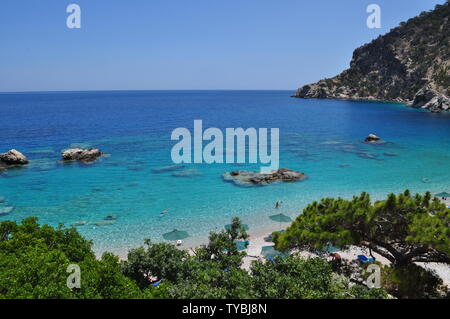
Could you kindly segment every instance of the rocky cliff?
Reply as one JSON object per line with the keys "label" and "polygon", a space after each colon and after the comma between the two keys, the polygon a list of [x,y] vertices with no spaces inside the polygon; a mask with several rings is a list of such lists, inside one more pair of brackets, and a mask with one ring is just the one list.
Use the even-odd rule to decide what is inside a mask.
{"label": "rocky cliff", "polygon": [[374,100],[407,102],[410,107],[425,108],[437,112],[450,109],[450,0],[444,4],[436,6],[434,10],[422,13],[417,17],[411,19],[369,43],[357,48],[354,52],[350,68],[333,78],[325,79],[313,84],[305,85],[296,92],[294,97],[305,98],[329,98],[355,100]]}

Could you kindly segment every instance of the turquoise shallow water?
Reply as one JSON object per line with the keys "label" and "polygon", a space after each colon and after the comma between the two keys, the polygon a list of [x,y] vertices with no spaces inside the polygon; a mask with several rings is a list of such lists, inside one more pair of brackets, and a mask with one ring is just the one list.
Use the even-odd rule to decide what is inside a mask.
{"label": "turquoise shallow water", "polygon": [[[96,252],[111,251],[119,253],[141,244],[145,237],[163,241],[162,234],[175,228],[188,231],[192,240],[205,239],[209,231],[222,228],[234,216],[239,216],[253,229],[274,226],[268,215],[280,212],[295,217],[307,203],[328,196],[350,197],[362,191],[370,192],[376,200],[391,192],[400,192],[407,188],[413,191],[450,191],[450,115],[430,113],[407,108],[400,104],[292,99],[288,91],[156,91],[152,92],[92,92],[0,94],[0,152],[15,148],[29,157],[30,165],[0,175],[0,196],[7,200],[0,207],[15,207],[8,215],[0,216],[0,220],[20,220],[28,216],[37,216],[41,222],[53,225],[85,221],[89,224],[77,228],[82,234],[93,241]],[[264,187],[242,188],[223,181],[221,175],[227,171],[239,169],[258,169],[261,164],[186,164],[186,169],[197,169],[201,176],[177,177],[170,172],[154,173],[152,169],[172,165],[170,151],[175,142],[170,140],[171,131],[178,127],[192,128],[194,119],[202,119],[204,127],[280,128],[280,166],[305,172],[310,178],[302,182],[271,185]],[[109,155],[90,165],[76,163],[64,164],[59,162],[61,151],[71,145],[98,147]],[[361,142],[369,133],[375,133],[389,143],[380,145],[368,145]],[[117,214],[117,220],[113,225],[95,226],[95,222],[102,221],[108,214]],[[275,212],[274,202],[283,201],[282,207]],[[159,217],[164,208],[170,211],[163,217]]]}

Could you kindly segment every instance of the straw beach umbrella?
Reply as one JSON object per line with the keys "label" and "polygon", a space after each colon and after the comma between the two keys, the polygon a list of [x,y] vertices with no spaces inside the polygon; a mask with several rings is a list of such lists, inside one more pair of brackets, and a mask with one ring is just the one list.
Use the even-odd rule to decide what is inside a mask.
{"label": "straw beach umbrella", "polygon": [[[245,231],[249,230],[249,226],[247,224],[243,224],[241,225]],[[232,225],[230,224],[228,224],[223,227],[227,230],[230,229]]]}
{"label": "straw beach umbrella", "polygon": [[288,216],[281,213],[280,214],[269,216],[270,219],[277,222],[283,222],[287,223],[288,222],[292,222],[292,219]]}
{"label": "straw beach umbrella", "polygon": [[274,246],[263,246],[261,249],[261,255],[265,257],[267,259],[272,259],[276,257],[283,257],[287,256],[287,254],[279,251],[274,248]]}
{"label": "straw beach umbrella", "polygon": [[444,192],[436,194],[435,193],[435,197],[447,198],[450,197],[450,193]]}
{"label": "straw beach umbrella", "polygon": [[279,222],[280,224],[280,229],[281,227],[281,223],[287,223],[292,222],[292,219],[288,216],[281,213],[275,215],[269,216],[270,219],[276,222]]}
{"label": "straw beach umbrella", "polygon": [[190,236],[189,235],[186,231],[182,231],[175,229],[173,231],[166,233],[162,235],[164,239],[169,240],[173,240],[171,241],[177,240],[181,240],[186,238]]}

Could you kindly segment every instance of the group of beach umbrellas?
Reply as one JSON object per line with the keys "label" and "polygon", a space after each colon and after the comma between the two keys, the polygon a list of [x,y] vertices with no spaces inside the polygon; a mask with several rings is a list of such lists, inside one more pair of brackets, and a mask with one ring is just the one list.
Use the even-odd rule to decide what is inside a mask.
{"label": "group of beach umbrellas", "polygon": [[[188,238],[189,236],[188,232],[181,230],[175,229],[171,231],[166,233],[162,235],[165,240],[174,241],[182,240]],[[291,222],[293,220],[288,216],[281,213],[275,215],[269,216],[270,219],[276,222],[283,223],[281,222],[288,223],[286,222]],[[248,245],[248,241],[243,241],[241,242],[237,242],[236,245],[238,249],[238,250],[242,250],[246,249]],[[242,226],[245,231],[249,230],[250,227],[246,224],[242,224]],[[230,229],[232,225],[230,224],[226,224],[228,225],[224,225],[225,229]],[[270,251],[269,250],[268,254],[271,255],[274,253]]]}
{"label": "group of beach umbrellas", "polygon": [[435,197],[448,198],[450,197],[450,193],[444,192],[436,194],[435,193]]}

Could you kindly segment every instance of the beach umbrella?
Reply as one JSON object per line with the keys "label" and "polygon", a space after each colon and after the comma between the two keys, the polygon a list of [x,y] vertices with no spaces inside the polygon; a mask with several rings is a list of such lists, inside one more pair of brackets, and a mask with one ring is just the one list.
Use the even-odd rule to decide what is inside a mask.
{"label": "beach umbrella", "polygon": [[436,197],[450,197],[450,193],[444,192],[440,193],[439,193],[434,196]]}
{"label": "beach umbrella", "polygon": [[293,220],[290,217],[281,213],[280,214],[269,216],[270,219],[277,222],[290,222]]}
{"label": "beach umbrella", "polygon": [[234,243],[236,247],[236,248],[238,251],[242,251],[248,248],[249,242],[249,241],[245,240],[247,241],[235,241]]}
{"label": "beach umbrella", "polygon": [[[242,224],[241,226],[243,227],[245,231],[249,230],[249,226],[246,224]],[[226,230],[230,229],[232,225],[233,224],[228,224],[224,226]]]}
{"label": "beach umbrella", "polygon": [[164,239],[169,240],[181,240],[186,238],[190,236],[189,235],[186,231],[182,231],[175,229],[173,231],[166,233],[162,235]]}
{"label": "beach umbrella", "polygon": [[272,259],[276,257],[286,257],[287,255],[288,254],[279,251],[274,248],[274,246],[263,246],[261,249],[261,255],[265,257],[267,259]]}

